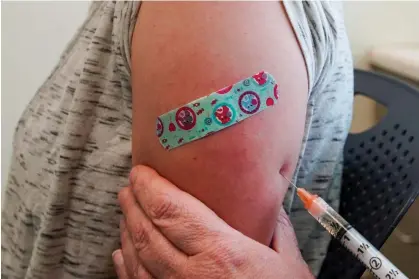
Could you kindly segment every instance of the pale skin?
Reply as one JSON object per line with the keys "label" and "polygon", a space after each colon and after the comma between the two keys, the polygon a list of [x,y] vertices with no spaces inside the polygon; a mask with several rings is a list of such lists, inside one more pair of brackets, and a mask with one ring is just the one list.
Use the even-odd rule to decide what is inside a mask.
{"label": "pale skin", "polygon": [[[300,150],[304,130],[308,93],[308,77],[303,55],[282,4],[277,2],[143,2],[132,39],[131,61],[132,93],[132,147],[133,165],[146,165],[152,168],[182,191],[191,195],[203,203],[235,231],[268,247],[272,241],[288,183],[279,175],[279,171],[288,177],[293,175]],[[280,97],[277,105],[213,135],[169,151],[164,149],[156,136],[156,118],[166,112],[252,75],[262,70],[272,73],[279,85]],[[266,247],[270,254],[274,252]]]}
{"label": "pale skin", "polygon": [[309,278],[313,278],[297,247],[295,235],[286,213],[282,209],[278,216],[272,244],[272,249],[244,235],[227,224],[201,202],[187,193],[182,191],[148,167],[138,165],[131,173],[130,186],[122,190],[119,195],[120,204],[124,214],[124,218],[121,223],[121,249],[113,252],[113,259],[119,279],[182,278]]}

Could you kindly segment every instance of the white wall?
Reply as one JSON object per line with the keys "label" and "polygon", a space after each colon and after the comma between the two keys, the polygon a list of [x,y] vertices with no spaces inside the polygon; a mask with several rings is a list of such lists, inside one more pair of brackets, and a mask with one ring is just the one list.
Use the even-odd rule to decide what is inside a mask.
{"label": "white wall", "polygon": [[2,186],[6,180],[11,154],[12,139],[15,126],[23,110],[38,88],[49,74],[57,62],[64,48],[84,19],[88,8],[88,2],[2,2],[2,40],[1,113],[1,144],[1,158]]}
{"label": "white wall", "polygon": [[419,9],[419,1],[414,2],[398,1],[344,1],[345,20],[353,54],[357,66],[364,66],[367,58],[365,54],[371,47],[389,44],[410,42],[419,43],[419,19],[418,15]]}
{"label": "white wall", "polygon": [[[14,128],[24,108],[54,66],[66,44],[82,21],[88,8],[88,2],[2,2],[2,9],[2,123],[2,183],[6,179],[10,156]],[[419,18],[416,14],[419,10],[419,2],[344,2],[348,32],[356,60],[361,61],[365,51],[374,45],[385,44],[395,42],[414,41],[419,42]]]}
{"label": "white wall", "polygon": [[[419,9],[419,2],[412,2],[396,1],[392,2],[376,1],[372,2],[364,1],[344,1],[345,21],[356,68],[369,69],[369,63],[368,51],[373,47],[391,44],[407,43],[406,42],[419,44],[419,17],[416,16]],[[355,133],[366,130],[373,126],[377,123],[377,106],[375,102],[365,98],[355,98],[354,111],[351,131]]]}

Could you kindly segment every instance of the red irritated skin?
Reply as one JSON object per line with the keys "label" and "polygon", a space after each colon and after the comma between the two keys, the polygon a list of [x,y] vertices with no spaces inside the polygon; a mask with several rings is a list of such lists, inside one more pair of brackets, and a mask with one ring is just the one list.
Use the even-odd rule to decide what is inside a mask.
{"label": "red irritated skin", "polygon": [[[308,91],[307,73],[303,56],[281,2],[199,2],[143,2],[132,38],[132,91],[133,104],[132,147],[133,165],[148,165],[177,186],[200,200],[231,226],[248,236],[266,245],[270,244],[278,215],[288,184],[278,173],[281,169],[284,176],[291,177],[294,171],[301,146],[304,129]],[[193,101],[228,84],[232,84],[263,70],[267,71],[274,76],[279,85],[275,98],[279,97],[278,104],[239,123],[212,135],[169,151],[162,148],[155,133],[156,118],[172,109]],[[228,119],[228,111],[220,109],[220,116]],[[264,83],[263,77],[256,76],[257,83]]]}

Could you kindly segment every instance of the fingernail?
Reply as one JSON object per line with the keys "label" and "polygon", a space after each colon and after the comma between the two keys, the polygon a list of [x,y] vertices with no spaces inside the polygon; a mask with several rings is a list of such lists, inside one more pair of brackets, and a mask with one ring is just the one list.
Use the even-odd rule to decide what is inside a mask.
{"label": "fingernail", "polygon": [[112,257],[115,265],[123,265],[124,260],[123,259],[122,254],[120,249],[117,250],[116,250],[112,253]]}
{"label": "fingernail", "polygon": [[130,180],[131,184],[135,184],[138,174],[138,171],[136,167],[135,167],[131,170],[130,175]]}

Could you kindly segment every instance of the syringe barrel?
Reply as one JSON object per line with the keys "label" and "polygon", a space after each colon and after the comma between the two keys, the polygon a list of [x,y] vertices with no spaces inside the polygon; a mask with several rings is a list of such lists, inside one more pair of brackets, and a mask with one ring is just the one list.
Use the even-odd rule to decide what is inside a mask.
{"label": "syringe barrel", "polygon": [[406,279],[408,278],[369,242],[358,232],[342,217],[320,197],[317,197],[313,202],[308,210],[311,215],[335,238],[355,256],[360,261],[378,278],[383,279]]}

